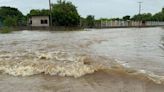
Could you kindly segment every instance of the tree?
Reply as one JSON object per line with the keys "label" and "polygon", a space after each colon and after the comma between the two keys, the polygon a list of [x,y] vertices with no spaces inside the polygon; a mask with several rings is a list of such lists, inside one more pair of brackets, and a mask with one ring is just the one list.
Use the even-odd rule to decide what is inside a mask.
{"label": "tree", "polygon": [[164,8],[162,8],[162,13],[164,13]]}
{"label": "tree", "polygon": [[157,12],[154,16],[153,14],[152,20],[155,21],[164,21],[164,17],[162,13],[160,11],[158,14]]}
{"label": "tree", "polygon": [[17,23],[17,19],[15,18],[7,17],[3,22],[4,26],[9,26],[9,27],[13,26],[17,26],[18,24]]}
{"label": "tree", "polygon": [[153,15],[150,13],[146,13],[135,15],[133,16],[132,20],[139,21],[164,21],[164,8],[162,8],[161,12],[159,12]]}
{"label": "tree", "polygon": [[16,8],[10,7],[0,7],[0,16],[3,22],[4,25],[5,23],[5,26],[17,26],[22,25],[23,21],[22,21],[24,17],[22,13]]}
{"label": "tree", "polygon": [[49,10],[43,9],[44,10],[32,9],[28,15],[29,16],[49,16]]}
{"label": "tree", "polygon": [[80,27],[86,27],[86,19],[82,17],[80,19]]}
{"label": "tree", "polygon": [[80,15],[79,15],[77,10],[75,6],[70,2],[62,1],[58,1],[57,4],[53,4],[52,10],[52,14],[53,24],[57,25],[58,26],[78,26],[80,22]]}
{"label": "tree", "polygon": [[130,20],[130,16],[128,15],[126,16],[125,17],[124,15],[123,20],[128,21],[126,20]]}
{"label": "tree", "polygon": [[91,27],[90,28],[94,27],[94,23],[95,19],[93,15],[89,15],[86,17],[86,21],[87,27]]}
{"label": "tree", "polygon": [[164,8],[162,8],[162,11],[157,13],[153,16],[153,20],[156,21],[164,21]]}
{"label": "tree", "polygon": [[18,9],[10,7],[8,7],[2,6],[4,7],[0,7],[0,17],[2,18],[9,17],[13,17],[17,16],[22,17],[23,15]]}
{"label": "tree", "polygon": [[139,21],[151,21],[152,19],[152,14],[150,13],[144,13],[142,14],[134,15],[132,19],[132,20]]}

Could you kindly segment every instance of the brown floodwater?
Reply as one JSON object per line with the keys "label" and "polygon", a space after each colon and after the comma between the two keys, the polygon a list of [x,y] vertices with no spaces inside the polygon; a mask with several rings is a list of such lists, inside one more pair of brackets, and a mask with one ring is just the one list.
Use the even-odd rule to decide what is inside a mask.
{"label": "brown floodwater", "polygon": [[164,88],[164,29],[159,27],[152,28],[127,28],[121,29],[89,29],[77,31],[57,31],[53,32],[49,31],[32,31],[24,30],[7,34],[0,34],[0,91],[5,92],[72,92],[80,92],[84,91],[89,92],[163,92]]}

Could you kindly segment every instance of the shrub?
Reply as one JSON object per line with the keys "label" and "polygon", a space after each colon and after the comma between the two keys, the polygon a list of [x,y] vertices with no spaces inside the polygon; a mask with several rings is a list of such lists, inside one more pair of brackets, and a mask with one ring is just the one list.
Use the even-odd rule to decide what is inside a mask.
{"label": "shrub", "polygon": [[11,31],[9,27],[3,27],[0,31],[0,33],[6,34],[4,33],[10,33]]}

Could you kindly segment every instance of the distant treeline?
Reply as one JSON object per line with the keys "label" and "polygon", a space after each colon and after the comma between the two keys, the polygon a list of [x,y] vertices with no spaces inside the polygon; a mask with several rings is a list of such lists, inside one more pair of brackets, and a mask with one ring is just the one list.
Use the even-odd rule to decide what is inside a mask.
{"label": "distant treeline", "polygon": [[161,8],[163,9],[159,12],[153,15],[154,14],[149,13],[145,13],[139,14],[132,16],[127,15],[122,18],[114,18],[109,20],[126,20],[124,21],[128,20],[139,21],[164,21],[164,8]]}
{"label": "distant treeline", "polygon": [[143,21],[141,22],[150,21],[164,21],[164,8],[161,8],[163,9],[159,12],[153,15],[154,14],[148,13],[139,14],[132,16],[128,15],[124,16],[121,18],[105,18],[95,19],[93,15],[88,15],[87,18],[82,18],[82,22],[81,25],[87,27],[94,27],[94,23],[96,22],[105,21],[115,21],[113,20],[120,21]]}
{"label": "distant treeline", "polygon": [[35,9],[31,10],[27,15],[23,15],[17,8],[9,7],[4,7],[6,6],[0,7],[0,27],[3,26],[26,26],[28,25],[28,21],[29,17],[34,16],[50,16],[50,13],[52,14],[52,22],[53,26],[80,26],[78,25],[85,27],[93,27],[95,22],[95,21],[108,20],[121,20],[128,21],[126,20],[141,21],[164,21],[164,8],[159,12],[155,14],[147,13],[139,14],[132,16],[127,15],[122,18],[113,18],[107,19],[109,18],[103,18],[96,20],[93,15],[89,15],[85,18],[81,17],[78,12],[76,6],[71,3],[73,2],[62,0],[64,1],[58,0],[57,3],[53,4],[52,5],[52,11],[50,12],[49,9],[45,9],[41,10]]}

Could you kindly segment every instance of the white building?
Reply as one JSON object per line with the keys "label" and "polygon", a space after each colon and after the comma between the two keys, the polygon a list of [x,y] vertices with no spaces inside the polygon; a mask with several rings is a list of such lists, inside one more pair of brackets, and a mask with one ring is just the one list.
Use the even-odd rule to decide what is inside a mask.
{"label": "white building", "polygon": [[29,25],[33,27],[49,27],[50,22],[49,21],[49,16],[31,16],[29,20]]}

